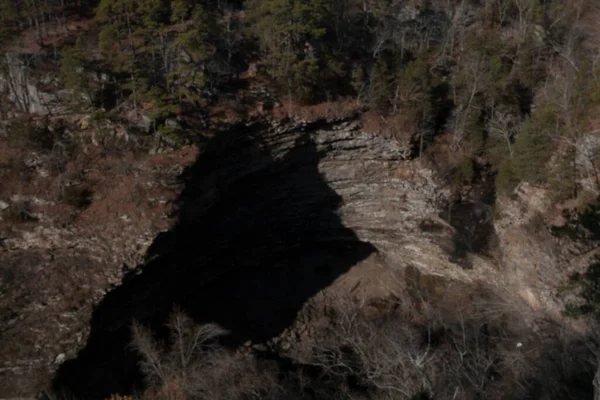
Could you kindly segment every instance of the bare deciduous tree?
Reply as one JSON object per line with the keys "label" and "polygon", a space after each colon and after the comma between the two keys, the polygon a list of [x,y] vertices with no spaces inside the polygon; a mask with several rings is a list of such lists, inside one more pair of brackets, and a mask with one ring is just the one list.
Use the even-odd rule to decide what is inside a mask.
{"label": "bare deciduous tree", "polygon": [[170,335],[168,344],[162,347],[152,336],[151,332],[136,322],[133,326],[133,345],[142,357],[141,368],[147,379],[150,392],[159,399],[260,399],[267,398],[278,390],[277,384],[269,372],[258,368],[255,361],[250,356],[237,352],[227,350],[218,344],[216,339],[227,332],[215,324],[199,325],[179,310],[172,314],[168,324]]}
{"label": "bare deciduous tree", "polygon": [[422,345],[419,334],[399,319],[370,319],[349,300],[345,299],[337,304],[334,319],[327,332],[328,341],[319,341],[313,344],[313,356],[310,364],[318,366],[328,375],[340,377],[353,376],[363,385],[372,387],[386,398],[409,398],[423,390],[431,391],[430,377],[433,372],[431,368],[433,357],[429,344]]}
{"label": "bare deciduous tree", "polygon": [[520,120],[518,116],[508,110],[498,107],[492,110],[490,118],[488,120],[488,131],[490,136],[494,136],[499,138],[506,143],[508,152],[511,158],[513,157],[512,143],[520,127]]}

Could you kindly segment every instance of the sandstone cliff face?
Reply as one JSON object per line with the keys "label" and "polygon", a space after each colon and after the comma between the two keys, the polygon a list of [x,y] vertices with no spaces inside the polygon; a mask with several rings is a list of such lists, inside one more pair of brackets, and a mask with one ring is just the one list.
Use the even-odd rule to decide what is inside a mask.
{"label": "sandstone cliff face", "polygon": [[[132,318],[159,327],[175,304],[200,321],[216,321],[231,331],[235,341],[263,341],[285,334],[305,305],[327,290],[359,293],[364,303],[380,298],[405,296],[406,281],[416,273],[446,282],[460,282],[463,287],[486,285],[500,289],[520,305],[519,297],[542,313],[560,309],[550,293],[565,273],[552,238],[544,242],[523,232],[525,217],[508,212],[496,222],[500,256],[474,245],[466,237],[485,226],[491,229],[490,205],[470,201],[452,209],[453,197],[434,172],[412,158],[408,144],[375,132],[365,132],[353,117],[345,120],[305,122],[254,122],[222,132],[203,143],[197,160],[182,174],[183,189],[176,204],[177,222],[149,243],[149,239],[168,226],[158,222],[168,211],[153,212],[145,206],[134,206],[129,212],[140,214],[132,218],[124,213],[104,213],[104,218],[94,216],[104,207],[108,210],[115,205],[97,200],[79,218],[79,229],[38,228],[8,240],[3,257],[7,262],[2,280],[2,317],[5,328],[0,332],[0,343],[19,346],[17,352],[0,351],[4,382],[29,382],[38,370],[52,371],[70,357],[60,370],[56,385],[86,398],[99,398],[129,388],[135,378],[129,374],[137,361],[127,346]],[[156,184],[157,174],[142,168],[143,160],[138,168],[148,171],[133,181],[123,178],[122,184],[148,188]],[[137,274],[123,278],[122,265],[138,263]],[[173,178],[184,161],[173,156],[165,158],[175,166],[167,176]],[[14,396],[19,387],[5,385],[4,393]],[[118,201],[135,203],[137,191]],[[505,206],[527,210],[529,206],[516,202]],[[146,192],[143,196],[149,201],[159,196]],[[102,296],[115,283],[118,287]],[[433,291],[444,291],[445,284]]]}

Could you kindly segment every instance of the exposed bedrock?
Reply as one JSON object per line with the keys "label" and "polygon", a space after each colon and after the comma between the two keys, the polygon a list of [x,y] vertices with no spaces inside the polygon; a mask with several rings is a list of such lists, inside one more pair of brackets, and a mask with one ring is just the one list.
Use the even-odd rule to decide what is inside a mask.
{"label": "exposed bedrock", "polygon": [[[196,162],[183,175],[185,186],[177,206],[178,222],[170,231],[158,235],[148,252],[146,263],[137,269],[142,272],[125,278],[123,284],[106,295],[92,316],[91,332],[86,345],[76,358],[62,364],[55,380],[55,389],[72,393],[78,398],[101,399],[118,392],[129,392],[141,381],[136,369],[137,357],[129,345],[132,319],[150,326],[159,334],[173,306],[180,308],[199,322],[216,322],[231,332],[227,339],[234,346],[248,341],[266,341],[290,327],[305,303],[367,259],[376,257],[378,268],[386,270],[386,282],[393,292],[393,278],[401,280],[406,266],[428,273],[469,282],[489,278],[495,267],[479,256],[468,255],[468,270],[457,259],[457,237],[462,232],[441,218],[450,199],[450,192],[437,184],[434,172],[409,159],[411,148],[395,139],[364,131],[356,122],[349,120],[333,123],[283,124],[275,126],[258,123],[221,133],[205,143]],[[478,220],[485,221],[485,205],[474,211]],[[373,277],[378,271],[370,270],[368,279],[374,286],[382,283]]]}

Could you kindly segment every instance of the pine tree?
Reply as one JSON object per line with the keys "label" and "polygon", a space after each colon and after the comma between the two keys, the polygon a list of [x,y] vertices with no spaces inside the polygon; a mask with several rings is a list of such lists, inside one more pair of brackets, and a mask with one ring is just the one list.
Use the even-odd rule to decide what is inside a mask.
{"label": "pine tree", "polygon": [[74,102],[80,102],[82,93],[88,94],[88,82],[85,75],[85,57],[84,59],[85,49],[82,41],[79,37],[74,46],[64,48],[61,54],[61,73],[65,88],[72,89],[72,96],[71,100]]}
{"label": "pine tree", "polygon": [[12,0],[0,0],[0,49],[2,49],[3,45],[11,38],[15,30],[16,21],[18,16],[17,11]]}
{"label": "pine tree", "polygon": [[558,122],[555,111],[549,104],[545,104],[538,107],[531,117],[526,117],[520,131],[517,136],[514,147],[514,155],[512,164],[515,174],[523,181],[527,181],[533,183],[539,183],[543,182],[546,175],[546,165],[555,147],[553,143],[557,140],[558,134]]}
{"label": "pine tree", "polygon": [[182,23],[189,18],[194,8],[194,4],[192,2],[184,0],[172,0],[170,5],[171,7],[171,16],[170,18],[172,23]]}
{"label": "pine tree", "polygon": [[[184,21],[186,29],[177,34],[171,46],[172,53],[177,54],[173,71],[166,77],[171,93],[175,95],[178,100],[194,104],[201,100],[200,90],[207,82],[207,77],[200,65],[210,54],[210,39],[218,36],[218,29],[214,22],[216,17],[207,12],[199,3],[190,10],[180,4],[178,7],[184,7],[187,11],[177,16],[178,21],[182,19],[189,13],[189,17]],[[181,12],[182,8],[177,12]]]}
{"label": "pine tree", "polygon": [[262,49],[266,55],[266,62],[270,75],[280,82],[284,83],[291,101],[292,92],[305,96],[315,83],[318,70],[323,61],[320,57],[322,41],[320,39],[325,36],[329,12],[328,4],[323,0],[250,0],[247,6],[252,24],[251,31],[258,39]]}

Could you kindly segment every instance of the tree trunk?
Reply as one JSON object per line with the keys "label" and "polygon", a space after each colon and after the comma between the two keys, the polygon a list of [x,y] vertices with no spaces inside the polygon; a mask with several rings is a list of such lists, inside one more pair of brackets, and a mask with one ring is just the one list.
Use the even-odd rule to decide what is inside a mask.
{"label": "tree trunk", "polygon": [[130,18],[129,11],[127,11],[126,14],[127,27],[128,31],[128,35],[130,43],[130,48],[132,56],[132,64],[135,64],[136,54],[134,41],[132,31]]}
{"label": "tree trunk", "polygon": [[595,375],[593,382],[594,390],[594,400],[600,400],[600,368],[598,368]]}
{"label": "tree trunk", "polygon": [[43,44],[42,33],[40,25],[38,16],[36,15],[33,19],[34,22],[36,27],[37,37],[38,45],[43,48]]}
{"label": "tree trunk", "polygon": [[68,31],[66,14],[65,9],[65,5],[64,0],[61,0],[61,15],[62,27],[66,35],[69,36],[69,31]]}
{"label": "tree trunk", "polygon": [[138,109],[137,92],[135,84],[136,80],[134,75],[133,72],[130,76],[130,77],[132,84],[132,96],[133,100],[134,110],[137,117]]}

